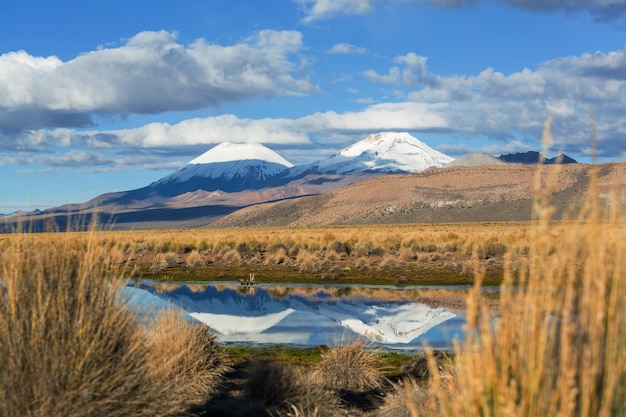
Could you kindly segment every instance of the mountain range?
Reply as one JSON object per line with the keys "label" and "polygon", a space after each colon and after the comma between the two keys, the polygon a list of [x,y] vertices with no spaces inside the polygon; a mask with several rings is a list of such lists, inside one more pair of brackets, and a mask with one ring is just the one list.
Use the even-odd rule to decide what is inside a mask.
{"label": "mountain range", "polygon": [[[28,214],[21,213],[4,217],[5,228],[12,227],[19,222],[33,230],[43,229],[52,217],[62,230],[70,223],[89,223],[93,215],[98,214],[99,222],[113,228],[141,228],[196,227],[208,225],[243,208],[260,204],[292,200],[321,195],[361,181],[397,174],[411,174],[426,173],[446,167],[495,165],[516,159],[524,162],[546,160],[537,153],[506,155],[496,158],[486,154],[471,154],[457,160],[433,149],[408,133],[383,132],[370,135],[330,156],[314,163],[295,166],[276,152],[261,144],[240,144],[227,142],[219,144],[163,178],[139,189],[104,194],[84,203],[66,205]],[[558,160],[568,161],[572,159],[565,156]]]}

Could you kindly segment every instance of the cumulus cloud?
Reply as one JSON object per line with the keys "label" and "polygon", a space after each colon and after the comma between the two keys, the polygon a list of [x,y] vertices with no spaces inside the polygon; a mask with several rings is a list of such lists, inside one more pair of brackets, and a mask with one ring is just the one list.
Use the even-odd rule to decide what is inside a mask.
{"label": "cumulus cloud", "polygon": [[302,94],[316,89],[302,73],[303,58],[298,56],[303,44],[301,32],[264,30],[236,44],[225,46],[210,43],[201,38],[188,45],[178,44],[176,33],[163,31],[139,33],[117,48],[104,48],[85,53],[65,63],[56,57],[35,57],[24,51],[11,52],[0,55],[0,129],[19,128],[74,127],[91,125],[93,114],[123,115],[128,114],[148,114],[169,111],[198,109],[217,105],[226,101],[237,101],[252,97]]}
{"label": "cumulus cloud", "polygon": [[417,102],[444,103],[448,105],[440,114],[453,132],[483,135],[509,142],[517,138],[536,141],[540,135],[543,120],[550,114],[555,118],[554,129],[557,146],[563,146],[575,152],[585,153],[589,143],[589,110],[594,107],[597,117],[598,134],[601,139],[601,146],[626,135],[626,120],[620,116],[626,113],[626,79],[623,68],[626,57],[626,47],[621,50],[604,53],[599,52],[575,57],[564,57],[545,62],[535,70],[527,69],[507,75],[489,68],[474,76],[462,76],[443,77],[426,73],[425,82],[418,83],[418,88],[407,95],[409,99]]}
{"label": "cumulus cloud", "polygon": [[298,122],[306,126],[306,130],[314,132],[369,132],[385,130],[430,130],[447,129],[448,123],[441,115],[447,104],[429,104],[414,102],[401,102],[399,103],[382,103],[369,106],[362,111],[338,113],[331,111],[315,114],[299,119]]}
{"label": "cumulus cloud", "polygon": [[[292,119],[280,118],[251,119],[229,114],[212,117],[188,119],[175,124],[153,123],[130,129],[107,130],[39,129],[21,133],[14,142],[20,145],[10,150],[16,158],[2,160],[3,164],[20,163],[29,157],[28,149],[39,149],[38,163],[56,166],[92,165],[104,170],[112,170],[132,164],[155,168],[162,161],[180,157],[178,164],[218,143],[225,141],[255,142],[269,144],[298,156],[299,162],[303,162],[322,146],[342,147],[369,133],[386,130],[420,132],[439,132],[461,138],[491,138],[489,148],[482,147],[482,151],[505,153],[527,149],[539,149],[544,120],[549,116],[554,116],[553,131],[555,147],[576,156],[590,154],[589,125],[589,109],[595,108],[599,156],[615,159],[626,151],[623,139],[626,135],[626,77],[623,70],[626,54],[626,47],[621,50],[558,58],[542,63],[539,67],[506,74],[490,67],[472,76],[440,76],[429,71],[424,57],[411,53],[394,58],[392,70],[371,81],[386,81],[400,89],[404,97],[396,102],[364,103],[360,110],[343,112],[327,111]],[[43,157],[42,152],[64,148],[85,151]],[[479,151],[468,142],[465,148]],[[104,156],[116,152],[116,157]]]}
{"label": "cumulus cloud", "polygon": [[291,0],[300,4],[306,16],[302,19],[304,23],[309,23],[341,15],[353,15],[369,13],[374,10],[374,0]]}
{"label": "cumulus cloud", "polygon": [[329,52],[329,53],[334,54],[366,54],[368,51],[368,49],[361,47],[356,46],[348,43],[340,43],[333,45]]}
{"label": "cumulus cloud", "polygon": [[400,86],[410,87],[415,85],[419,82],[425,83],[430,76],[427,69],[427,58],[416,54],[417,53],[411,52],[406,55],[394,57],[394,62],[399,64],[390,68],[387,74],[381,74],[371,69],[364,72],[363,76],[371,82],[392,84]]}

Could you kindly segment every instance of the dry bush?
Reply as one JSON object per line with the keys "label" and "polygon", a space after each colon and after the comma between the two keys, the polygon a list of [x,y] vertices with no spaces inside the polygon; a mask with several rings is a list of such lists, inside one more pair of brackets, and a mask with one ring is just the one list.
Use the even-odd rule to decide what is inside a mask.
{"label": "dry bush", "polygon": [[352,342],[345,337],[341,344],[336,342],[334,347],[322,353],[322,360],[316,365],[311,374],[312,380],[330,389],[361,390],[367,390],[379,388],[386,382],[382,374],[381,363],[376,351],[368,348],[360,338]]}
{"label": "dry bush", "polygon": [[150,267],[151,272],[156,275],[161,274],[168,266],[167,262],[159,255]]}
{"label": "dry bush", "polygon": [[383,248],[377,245],[373,242],[369,240],[363,240],[365,241],[360,241],[355,244],[351,252],[354,256],[372,256],[370,255],[378,256],[382,255],[386,252]]}
{"label": "dry bush", "polygon": [[242,261],[240,260],[242,259],[240,254],[237,250],[233,249],[226,249],[221,253],[221,257],[222,261],[232,264],[237,264]]}
{"label": "dry bush", "polygon": [[145,335],[149,352],[149,363],[151,371],[155,379],[165,382],[173,387],[173,393],[179,398],[181,402],[191,404],[200,402],[215,390],[222,374],[226,370],[216,337],[205,325],[192,321],[178,310],[163,310],[146,326]]}
{"label": "dry bush", "polygon": [[[0,393],[0,416],[85,416],[170,415],[185,411],[186,406],[177,393],[185,391],[185,385],[175,386],[169,381],[154,377],[159,365],[150,361],[151,354],[138,318],[122,301],[121,290],[122,282],[107,278],[121,276],[122,272],[112,269],[104,247],[96,245],[93,236],[62,234],[41,241],[32,235],[13,236],[10,245],[3,247],[0,259]],[[194,352],[182,346],[180,354],[193,356]]]}
{"label": "dry bush", "polygon": [[408,378],[398,384],[394,384],[392,390],[385,398],[384,403],[377,412],[377,417],[407,417],[432,416],[437,414],[424,413],[423,411],[437,409],[436,396],[428,385],[423,383],[419,384],[413,380]]}
{"label": "dry bush", "polygon": [[298,254],[296,258],[296,264],[298,265],[300,272],[310,273],[314,273],[319,271],[322,263],[317,255],[305,250],[301,250]]}
{"label": "dry bush", "polygon": [[419,257],[412,249],[408,248],[405,248],[400,251],[399,258],[402,262],[412,262],[417,261]]}
{"label": "dry bush", "polygon": [[404,262],[394,253],[388,253],[384,255],[379,264],[379,268],[382,270],[389,270],[403,266]]}
{"label": "dry bush", "polygon": [[189,253],[185,260],[186,265],[191,268],[194,268],[199,267],[204,265],[205,263],[203,256],[196,250],[193,250],[193,251]]}
{"label": "dry bush", "polygon": [[340,259],[340,255],[336,252],[333,250],[326,250],[325,254],[324,255],[324,261],[332,263],[337,261]]}
{"label": "dry bush", "polygon": [[367,257],[362,256],[362,257],[357,258],[354,262],[354,267],[363,270],[365,270],[369,269],[371,262]]}
{"label": "dry bush", "polygon": [[[479,305],[481,274],[477,274],[476,287],[468,299],[468,332],[465,341],[456,347],[456,375],[454,387],[447,386],[435,374],[432,380],[444,416],[626,416],[626,317],[623,306],[626,295],[626,224],[621,213],[600,213],[596,176],[592,174],[586,195],[587,201],[577,220],[556,228],[551,219],[554,209],[550,204],[550,196],[542,191],[541,183],[537,181],[534,213],[538,221],[531,235],[529,266],[515,283],[509,266],[501,288],[499,318],[494,324],[488,311]],[[607,214],[608,221],[599,219]],[[431,408],[432,415],[439,411]]]}
{"label": "dry bush", "polygon": [[259,361],[252,364],[245,387],[246,396],[255,403],[260,404],[270,415],[284,417],[309,416],[330,417],[347,415],[340,405],[339,400],[331,393],[326,391],[321,387],[308,381],[293,368],[286,363],[269,361]]}
{"label": "dry bush", "polygon": [[173,267],[177,265],[178,261],[178,254],[175,252],[171,251],[157,257],[160,258],[167,264],[167,267]]}
{"label": "dry bush", "polygon": [[280,246],[276,246],[273,250],[269,252],[265,260],[265,265],[269,265],[288,264],[290,260],[287,254],[287,248]]}

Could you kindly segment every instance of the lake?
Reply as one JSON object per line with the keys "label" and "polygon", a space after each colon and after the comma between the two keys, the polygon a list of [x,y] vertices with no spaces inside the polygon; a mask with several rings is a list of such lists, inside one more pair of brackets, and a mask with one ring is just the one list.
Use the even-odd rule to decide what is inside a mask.
{"label": "lake", "polygon": [[435,349],[450,349],[454,338],[463,338],[464,310],[424,304],[412,300],[422,298],[425,292],[439,290],[432,287],[411,288],[319,285],[282,285],[259,284],[246,288],[237,283],[212,282],[173,284],[142,280],[127,286],[126,293],[134,305],[143,311],[171,306],[179,308],[189,316],[209,326],[222,344],[249,344],[256,345],[275,344],[299,346],[332,345],[345,339],[363,338],[371,344],[394,350],[422,351],[425,342]]}

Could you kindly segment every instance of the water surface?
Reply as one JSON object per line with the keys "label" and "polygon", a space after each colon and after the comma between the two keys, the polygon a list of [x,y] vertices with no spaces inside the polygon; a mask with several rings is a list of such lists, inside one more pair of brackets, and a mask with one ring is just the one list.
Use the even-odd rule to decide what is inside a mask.
{"label": "water surface", "polygon": [[426,305],[411,300],[410,293],[406,288],[372,287],[284,285],[256,285],[252,287],[244,287],[234,283],[219,283],[165,284],[148,281],[142,281],[129,286],[127,292],[137,306],[160,308],[170,305],[180,308],[188,315],[210,327],[222,343],[271,344],[285,344],[298,346],[331,345],[346,338],[362,337],[372,344],[392,349],[421,350],[426,342],[436,349],[449,349],[454,338],[462,338],[462,327],[465,322],[462,311]]}

